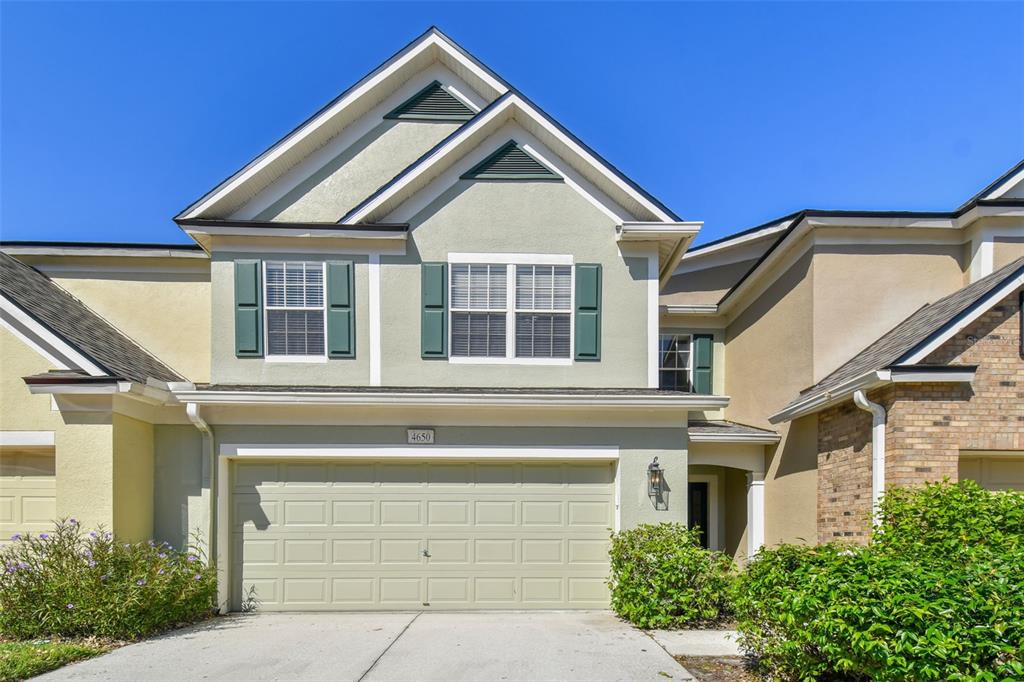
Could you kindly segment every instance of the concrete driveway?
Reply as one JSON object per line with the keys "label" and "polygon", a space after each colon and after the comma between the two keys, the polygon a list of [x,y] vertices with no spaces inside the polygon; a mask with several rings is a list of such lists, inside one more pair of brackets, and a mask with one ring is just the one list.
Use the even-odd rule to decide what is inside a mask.
{"label": "concrete driveway", "polygon": [[129,646],[92,660],[69,666],[36,679],[43,680],[165,680],[200,679],[247,680],[443,681],[472,680],[694,680],[689,674],[651,638],[605,612],[517,612],[453,613],[394,613],[263,614],[230,616]]}

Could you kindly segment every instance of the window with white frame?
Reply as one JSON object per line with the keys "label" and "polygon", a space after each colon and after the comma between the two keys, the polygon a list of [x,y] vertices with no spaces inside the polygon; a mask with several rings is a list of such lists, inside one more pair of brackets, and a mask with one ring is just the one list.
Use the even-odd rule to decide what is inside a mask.
{"label": "window with white frame", "polygon": [[573,268],[571,264],[532,263],[513,260],[505,263],[469,263],[453,262],[449,264],[450,354],[452,358],[485,358],[532,364],[571,362],[573,309]]}
{"label": "window with white frame", "polygon": [[506,357],[506,340],[508,303],[507,266],[503,264],[451,264],[450,296],[451,316],[451,354],[455,357]]}
{"label": "window with white frame", "polygon": [[659,341],[659,388],[669,390],[692,392],[692,336],[688,334],[661,334]]}
{"label": "window with white frame", "polygon": [[268,356],[325,356],[325,285],[324,262],[267,261],[264,266],[266,347]]}
{"label": "window with white frame", "polygon": [[515,287],[515,356],[519,358],[570,358],[572,314],[572,267],[568,265],[517,265]]}

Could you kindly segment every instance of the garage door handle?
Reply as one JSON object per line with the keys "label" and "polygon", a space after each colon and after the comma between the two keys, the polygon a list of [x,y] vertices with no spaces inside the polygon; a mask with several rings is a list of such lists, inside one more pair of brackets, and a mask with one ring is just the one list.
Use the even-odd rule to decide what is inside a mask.
{"label": "garage door handle", "polygon": [[427,549],[423,549],[422,551],[422,555],[427,558],[429,558],[432,556],[431,555]]}

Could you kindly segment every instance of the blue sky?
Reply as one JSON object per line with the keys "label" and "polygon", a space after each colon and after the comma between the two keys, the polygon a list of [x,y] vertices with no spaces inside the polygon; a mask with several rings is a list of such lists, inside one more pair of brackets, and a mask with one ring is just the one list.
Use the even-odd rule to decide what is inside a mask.
{"label": "blue sky", "polygon": [[942,210],[954,207],[1024,156],[1024,3],[600,3],[351,4],[335,3],[20,3],[0,2],[0,103],[0,235],[4,239],[185,242],[171,217],[434,23],[686,219],[706,221],[699,241],[707,241],[802,208]]}

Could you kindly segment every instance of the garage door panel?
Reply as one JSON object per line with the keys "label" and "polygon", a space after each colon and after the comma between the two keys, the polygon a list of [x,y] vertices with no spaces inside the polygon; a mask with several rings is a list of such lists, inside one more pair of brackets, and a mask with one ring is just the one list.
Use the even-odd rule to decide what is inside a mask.
{"label": "garage door panel", "polygon": [[[301,462],[273,465],[236,464],[233,508],[235,604],[239,605],[243,589],[256,588],[265,610],[312,610],[421,608],[424,604],[452,608],[591,608],[607,606],[608,536],[614,517],[614,466],[610,463],[321,463],[307,468]],[[281,480],[259,480],[270,473]]]}
{"label": "garage door panel", "polygon": [[14,533],[37,533],[52,530],[56,514],[55,455],[52,450],[10,450],[4,447],[0,452],[0,545],[6,544]]}

